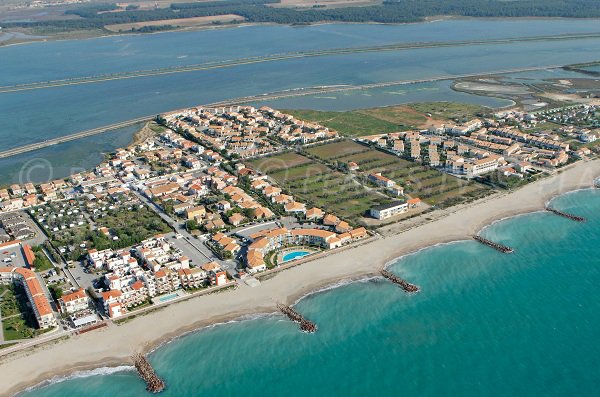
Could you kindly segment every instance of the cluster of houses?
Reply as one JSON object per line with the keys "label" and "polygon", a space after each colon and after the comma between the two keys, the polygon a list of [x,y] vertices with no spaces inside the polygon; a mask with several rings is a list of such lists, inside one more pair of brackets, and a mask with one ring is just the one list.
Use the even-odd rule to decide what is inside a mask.
{"label": "cluster of houses", "polygon": [[[337,138],[336,132],[317,124],[305,122],[267,107],[236,106],[223,108],[193,108],[164,116],[165,123],[171,129],[124,149],[119,149],[106,161],[92,171],[75,174],[66,179],[36,185],[29,183],[0,189],[0,213],[0,223],[7,234],[0,234],[0,244],[13,239],[31,237],[26,220],[14,210],[27,208],[38,223],[50,233],[67,233],[69,229],[88,228],[93,222],[99,232],[114,240],[113,232],[96,220],[114,207],[132,207],[140,205],[139,194],[158,204],[169,214],[212,233],[207,242],[211,248],[243,261],[249,273],[264,271],[273,263],[273,253],[290,246],[311,246],[323,250],[333,249],[369,236],[364,228],[354,228],[345,221],[316,207],[311,208],[274,184],[264,175],[239,162],[235,164],[222,164],[224,157],[247,158],[276,152],[288,145],[303,144]],[[513,126],[521,123],[530,126],[541,120],[563,121],[593,111],[589,108],[575,107],[562,112],[544,115],[511,111],[500,114],[493,120],[476,119],[460,124],[438,123],[419,131],[407,131],[361,137],[358,140],[450,173],[470,178],[497,170],[509,175],[521,175],[535,166],[551,168],[565,164],[574,153],[563,138],[565,134],[582,142],[593,142],[597,137],[596,131],[564,126],[559,134],[544,131],[525,133]],[[115,318],[155,297],[185,289],[191,290],[211,285],[224,285],[229,282],[226,273],[216,261],[196,266],[163,236],[158,235],[124,250],[87,250],[87,262],[94,268],[105,272],[103,278],[106,290],[99,295],[108,316]],[[41,328],[56,324],[52,310],[37,280],[29,269],[1,268],[0,282],[21,282],[25,287]],[[396,201],[371,208],[370,215],[380,221],[401,214],[421,204],[418,198],[398,200],[404,196],[403,188],[381,173],[365,175],[371,183],[385,189]],[[273,228],[251,235],[246,250],[234,236],[223,233],[224,229],[277,218],[277,214],[289,214],[321,225],[304,228]],[[60,310],[77,327],[98,321],[84,289],[66,293],[59,302]],[[349,171],[358,171],[359,165],[351,162],[347,164]],[[213,201],[204,199],[209,194],[220,197]],[[58,247],[69,250],[77,247]]]}
{"label": "cluster of houses", "polygon": [[[437,123],[431,124],[428,128],[420,131],[410,131],[359,137],[359,141],[375,145],[398,155],[422,162],[432,167],[457,175],[461,175],[470,178],[500,169],[510,169],[539,166],[549,168],[557,167],[569,162],[569,154],[575,154],[570,149],[570,145],[557,134],[550,132],[523,133],[518,128],[493,120],[482,120],[476,119],[460,125]],[[372,175],[368,178],[383,187],[391,183],[380,176]],[[521,115],[520,120],[531,122],[534,118]]]}
{"label": "cluster of houses", "polygon": [[69,319],[71,324],[75,328],[79,328],[91,325],[99,321],[96,313],[93,309],[92,303],[84,288],[79,289],[63,295],[58,301],[61,314]]}
{"label": "cluster of houses", "polygon": [[259,109],[249,106],[236,106],[217,108],[191,108],[180,112],[168,114],[164,116],[167,125],[174,130],[184,131],[192,136],[200,142],[216,150],[225,150],[229,153],[244,158],[271,153],[279,149],[279,144],[274,142],[274,138],[283,144],[308,143],[338,137],[338,133],[318,124],[301,121],[288,114],[282,113],[265,106]]}
{"label": "cluster of houses", "polygon": [[362,228],[351,229],[339,234],[333,231],[313,228],[302,228],[289,230],[283,227],[266,230],[261,231],[250,236],[252,242],[248,247],[246,258],[247,271],[251,274],[256,273],[267,269],[266,256],[270,253],[281,249],[287,246],[300,246],[304,245],[318,247],[325,250],[337,248],[346,243],[362,239],[368,236],[366,229]]}
{"label": "cluster of houses", "polygon": [[8,212],[30,207],[43,203],[48,202],[69,196],[69,192],[71,188],[70,184],[61,179],[37,185],[31,183],[26,183],[22,185],[17,184],[13,184],[8,188],[0,189],[0,212]]}
{"label": "cluster of houses", "polygon": [[536,120],[553,122],[554,123],[566,125],[580,125],[582,124],[600,126],[598,115],[600,108],[598,105],[582,104],[573,105],[534,112],[532,116]]}
{"label": "cluster of houses", "polygon": [[35,236],[35,231],[28,219],[18,212],[9,212],[11,213],[0,214],[0,226],[5,231],[0,234],[0,243],[4,243],[13,240],[25,240]]}
{"label": "cluster of houses", "polygon": [[152,298],[181,289],[195,289],[211,285],[221,286],[228,282],[227,275],[216,262],[210,262],[198,267],[191,266],[190,259],[184,256],[162,235],[157,235],[128,250],[115,251],[108,249],[100,251],[94,250],[88,250],[87,259],[89,264],[96,268],[105,270],[104,282],[108,290],[101,293],[102,301],[106,312],[112,319],[124,314],[131,308],[147,302]]}

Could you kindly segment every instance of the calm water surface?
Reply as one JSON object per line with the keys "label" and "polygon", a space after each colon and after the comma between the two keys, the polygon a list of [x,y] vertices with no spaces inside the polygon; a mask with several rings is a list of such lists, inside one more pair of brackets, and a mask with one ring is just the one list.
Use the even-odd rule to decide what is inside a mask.
{"label": "calm water surface", "polygon": [[[313,86],[344,84],[358,85],[403,80],[422,79],[536,66],[543,66],[596,60],[600,50],[600,39],[580,39],[574,40],[475,45],[340,55],[279,61],[192,72],[0,94],[0,151],[88,129],[180,108],[239,97]],[[0,85],[7,85],[192,64],[290,52],[398,43],[434,42],[600,32],[599,20],[455,20],[391,26],[367,24],[340,25],[336,24],[302,27],[258,26],[189,32],[178,32],[149,35],[116,36],[86,40],[46,42],[0,48]],[[450,91],[446,82],[361,93],[348,100],[336,93],[336,100],[317,98],[309,103],[300,99],[296,106],[340,110],[350,108],[376,106],[427,100],[461,100],[493,106],[501,106],[506,103],[469,95],[457,96]],[[15,177],[31,155],[13,157],[7,162],[0,162],[0,183],[15,181]],[[50,158],[53,151],[65,158],[63,168],[77,168],[82,161],[74,146],[57,145],[39,155]],[[101,155],[98,147],[82,144],[93,158]],[[55,168],[54,176],[65,176]],[[103,141],[109,145],[113,139],[106,137]],[[122,144],[114,142],[112,149]]]}

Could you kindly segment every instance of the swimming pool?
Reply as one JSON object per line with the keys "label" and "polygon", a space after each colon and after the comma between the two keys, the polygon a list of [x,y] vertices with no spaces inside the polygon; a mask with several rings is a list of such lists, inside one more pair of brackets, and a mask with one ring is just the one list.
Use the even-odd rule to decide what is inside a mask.
{"label": "swimming pool", "polygon": [[310,252],[306,251],[291,251],[293,252],[288,252],[284,254],[282,258],[282,262],[285,262],[300,258],[310,254]]}
{"label": "swimming pool", "polygon": [[178,297],[178,295],[177,293],[173,293],[171,294],[159,297],[156,299],[160,302],[158,303],[163,303],[169,301]]}

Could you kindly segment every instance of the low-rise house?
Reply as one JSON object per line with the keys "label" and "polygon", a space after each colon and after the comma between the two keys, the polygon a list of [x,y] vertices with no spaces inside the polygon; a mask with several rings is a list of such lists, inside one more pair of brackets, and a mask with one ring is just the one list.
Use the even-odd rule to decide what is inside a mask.
{"label": "low-rise house", "polygon": [[368,176],[368,179],[372,182],[380,186],[386,187],[387,188],[391,187],[395,185],[394,181],[381,175],[381,173],[373,173]]}
{"label": "low-rise house", "polygon": [[354,162],[348,162],[347,165],[348,170],[351,171],[356,171],[360,168],[358,164]]}
{"label": "low-rise house", "polygon": [[328,226],[336,226],[340,221],[340,219],[336,216],[332,214],[326,214],[323,218],[323,225]]}
{"label": "low-rise house", "polygon": [[235,213],[231,216],[230,216],[228,220],[230,224],[234,225],[232,226],[237,226],[241,224],[245,219],[245,217],[239,213]]}
{"label": "low-rise house", "polygon": [[366,229],[363,227],[359,227],[348,232],[352,240],[359,240],[368,237],[368,233]]}
{"label": "low-rise house", "polygon": [[305,204],[293,201],[289,202],[284,205],[285,211],[289,213],[299,214],[303,214],[306,212],[306,208]]}
{"label": "low-rise house", "polygon": [[407,204],[409,208],[415,208],[420,206],[421,202],[420,198],[412,198],[408,200],[407,199]]}
{"label": "low-rise house", "polygon": [[389,203],[376,206],[370,209],[370,215],[375,218],[381,220],[386,219],[399,214],[406,212],[408,208],[408,204],[403,201],[396,201]]}
{"label": "low-rise house", "polygon": [[191,220],[199,219],[200,218],[204,218],[206,214],[206,210],[204,206],[197,206],[185,210],[186,219]]}
{"label": "low-rise house", "polygon": [[348,232],[352,229],[349,224],[345,221],[340,221],[335,227],[335,231],[338,233],[343,233]]}
{"label": "low-rise house", "polygon": [[270,217],[274,217],[274,213],[268,208],[261,206],[254,208],[253,213],[253,217],[258,220],[272,218]]}
{"label": "low-rise house", "polygon": [[306,214],[306,219],[315,221],[318,220],[323,219],[324,215],[324,211],[319,208],[315,207],[312,208],[307,210],[305,216]]}
{"label": "low-rise house", "polygon": [[387,189],[387,190],[390,194],[397,197],[399,197],[404,195],[404,190],[401,186],[395,185]]}
{"label": "low-rise house", "polygon": [[279,188],[274,186],[269,186],[263,189],[263,193],[265,196],[270,198],[273,197],[280,195],[282,193],[282,189]]}

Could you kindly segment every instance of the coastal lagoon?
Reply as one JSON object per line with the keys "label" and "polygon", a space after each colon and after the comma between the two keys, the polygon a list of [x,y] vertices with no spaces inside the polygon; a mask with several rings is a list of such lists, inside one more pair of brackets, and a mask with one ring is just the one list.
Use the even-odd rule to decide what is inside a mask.
{"label": "coastal lagoon", "polygon": [[[515,254],[505,255],[472,241],[457,242],[428,248],[390,263],[389,269],[421,287],[421,293],[409,296],[389,282],[377,279],[345,283],[304,297],[296,304],[296,309],[320,327],[315,335],[300,333],[296,325],[278,315],[272,315],[205,328],[172,341],[150,354],[149,359],[167,384],[164,396],[351,396],[379,395],[384,396],[523,396],[534,392],[547,396],[596,396],[600,386],[600,341],[597,336],[600,319],[600,302],[597,298],[597,286],[600,281],[600,262],[597,242],[600,238],[600,189],[573,192],[554,199],[551,204],[556,208],[586,217],[587,223],[579,223],[544,212],[531,213],[498,222],[484,229],[482,235],[513,247]],[[86,396],[138,396],[144,394],[144,384],[129,367],[110,374],[77,377],[24,393],[28,397],[78,395],[84,389]]]}
{"label": "coastal lagoon", "polygon": [[[570,40],[458,45],[448,47],[407,49],[383,52],[335,54],[310,58],[287,59],[182,73],[150,76],[25,91],[0,93],[0,148],[4,150],[106,125],[186,107],[246,96],[310,87],[346,84],[359,85],[419,79],[429,79],[475,73],[486,73],[509,69],[558,65],[595,60],[600,52],[600,38],[579,38]],[[93,39],[34,43],[0,48],[0,86],[9,85],[195,64],[312,50],[405,43],[425,43],[599,32],[598,20],[502,20],[457,19],[405,25],[333,24],[300,27],[278,26],[248,26],[224,29],[144,35],[116,36]],[[455,100],[448,82],[434,82],[412,86],[386,87],[385,94],[377,95],[362,92],[356,101],[337,100],[342,94],[325,94],[335,100],[298,101],[296,106],[343,110],[357,106],[368,107],[418,101]],[[11,182],[30,156],[17,156],[0,165],[1,183]],[[48,150],[64,155],[63,168],[79,167],[68,159],[77,158],[75,146],[58,145]],[[507,102],[463,94],[459,100],[491,106],[503,106]],[[100,147],[81,144],[93,158],[100,156]],[[55,177],[67,176],[56,171]]]}

